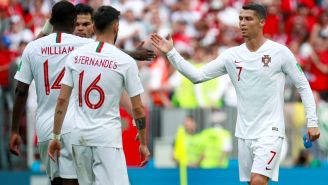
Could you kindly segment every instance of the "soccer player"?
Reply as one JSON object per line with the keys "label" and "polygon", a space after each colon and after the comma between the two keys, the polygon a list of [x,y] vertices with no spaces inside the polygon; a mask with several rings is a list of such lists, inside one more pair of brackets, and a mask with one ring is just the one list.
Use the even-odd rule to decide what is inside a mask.
{"label": "soccer player", "polygon": [[[46,172],[50,179],[52,185],[71,184],[77,183],[76,173],[72,159],[70,143],[69,144],[70,133],[74,126],[71,120],[73,116],[69,116],[65,119],[62,132],[62,136],[60,140],[62,147],[60,156],[55,162],[50,159],[47,153],[48,145],[50,140],[54,139],[52,133],[53,127],[54,111],[56,103],[60,90],[60,82],[64,75],[64,70],[66,58],[70,52],[82,45],[93,42],[94,40],[80,37],[72,35],[75,26],[76,14],[74,5],[67,1],[60,1],[53,6],[50,21],[53,26],[53,33],[49,35],[29,43],[24,50],[15,78],[18,81],[15,94],[15,100],[12,121],[12,132],[10,140],[10,151],[16,155],[20,155],[20,150],[21,138],[19,134],[19,124],[21,116],[25,106],[28,93],[29,85],[34,78],[37,94],[37,106],[38,104],[36,119],[36,132],[38,139],[38,146],[42,163],[46,166]],[[71,111],[73,106],[72,104],[67,110]]]}
{"label": "soccer player", "polygon": [[285,137],[285,126],[283,112],[284,96],[283,96],[286,75],[290,78],[300,94],[306,110],[308,139],[314,141],[319,138],[320,133],[318,128],[315,102],[309,84],[291,51],[286,47],[264,37],[263,32],[263,28],[266,18],[266,10],[261,4],[245,4],[240,11],[239,18],[239,24],[242,35],[245,41],[242,45],[228,49],[215,59],[200,69],[197,69],[190,64],[174,49],[172,39],[165,39],[156,34],[151,35],[152,44],[158,49],[165,53],[174,67],[194,83],[200,83],[225,74],[229,75],[235,87],[238,100],[238,111],[236,129],[235,135],[238,139],[238,152],[240,180],[248,182],[252,185],[264,185],[268,183],[269,178],[274,181],[278,181],[279,159],[282,144]]}
{"label": "soccer player", "polygon": [[[86,4],[80,3],[76,5],[75,6],[77,15],[76,26],[74,32],[75,35],[82,37],[88,38],[92,38],[93,37],[95,32],[94,27],[93,15],[94,11],[92,7]],[[144,41],[139,44],[135,51],[127,51],[123,50],[124,52],[128,54],[132,57],[137,60],[151,60],[155,57],[155,53],[151,50],[145,49],[142,47],[144,43]],[[132,106],[128,96],[126,92],[125,91],[122,95],[120,102],[120,106],[124,108],[130,115],[131,117],[132,115],[133,117],[131,108]]]}
{"label": "soccer player", "polygon": [[[144,109],[141,101],[140,94],[144,91],[138,74],[138,70],[135,60],[114,46],[118,33],[120,12],[109,6],[101,6],[94,15],[94,22],[96,29],[96,42],[84,46],[71,53],[66,62],[66,70],[65,75],[61,82],[61,91],[57,103],[54,120],[55,124],[53,134],[59,139],[61,132],[61,127],[69,104],[73,104],[75,109],[75,121],[71,122],[77,126],[72,135],[71,139],[73,151],[73,156],[76,167],[78,179],[80,185],[94,184],[104,184],[129,185],[125,160],[122,145],[121,126],[119,108],[119,98],[125,89],[131,98],[133,113],[139,133],[140,144],[139,149],[142,160],[141,167],[147,163],[150,154],[146,142],[146,121]],[[60,154],[61,149],[61,145],[58,139],[54,139],[50,144],[49,149],[49,154],[54,158],[56,154]],[[74,98],[74,102],[69,103],[70,96]]]}

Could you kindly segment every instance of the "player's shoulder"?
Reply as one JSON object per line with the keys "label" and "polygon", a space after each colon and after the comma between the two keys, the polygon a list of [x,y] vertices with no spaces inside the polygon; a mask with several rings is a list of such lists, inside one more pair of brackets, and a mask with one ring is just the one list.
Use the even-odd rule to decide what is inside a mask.
{"label": "player's shoulder", "polygon": [[269,48],[271,49],[275,49],[280,51],[284,51],[289,50],[288,47],[283,44],[280,43],[269,39],[267,39],[266,43]]}
{"label": "player's shoulder", "polygon": [[[85,44],[80,47],[76,48],[75,51],[96,51],[95,47],[96,48],[98,44],[99,43],[94,40],[89,40],[92,41],[87,43],[89,44]],[[81,38],[80,36],[79,38]]]}

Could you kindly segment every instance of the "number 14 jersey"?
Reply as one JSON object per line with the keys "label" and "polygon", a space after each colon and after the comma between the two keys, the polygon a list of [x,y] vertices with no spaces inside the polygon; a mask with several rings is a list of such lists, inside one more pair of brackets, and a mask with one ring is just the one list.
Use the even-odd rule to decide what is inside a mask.
{"label": "number 14 jersey", "polygon": [[[78,47],[95,40],[83,38],[69,34],[59,32],[57,33],[53,33],[49,35],[31,42],[26,47],[24,51],[16,74],[15,79],[26,84],[30,84],[34,78],[36,87],[37,99],[36,131],[38,137],[38,141],[40,142],[51,139],[52,134],[55,108],[60,90],[60,82],[64,75],[64,70],[66,59],[69,53]],[[66,116],[61,133],[63,134],[71,131],[74,125],[66,121],[71,118],[67,117]],[[69,105],[68,112],[73,108]]]}

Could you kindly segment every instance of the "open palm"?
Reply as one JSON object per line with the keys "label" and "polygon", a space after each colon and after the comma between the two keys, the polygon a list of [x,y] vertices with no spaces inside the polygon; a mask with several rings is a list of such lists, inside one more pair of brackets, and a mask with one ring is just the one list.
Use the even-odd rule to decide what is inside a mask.
{"label": "open palm", "polygon": [[162,52],[166,54],[168,52],[173,48],[173,41],[171,37],[172,36],[168,36],[168,40],[163,38],[157,34],[155,33],[153,34],[151,34],[151,42],[153,46]]}

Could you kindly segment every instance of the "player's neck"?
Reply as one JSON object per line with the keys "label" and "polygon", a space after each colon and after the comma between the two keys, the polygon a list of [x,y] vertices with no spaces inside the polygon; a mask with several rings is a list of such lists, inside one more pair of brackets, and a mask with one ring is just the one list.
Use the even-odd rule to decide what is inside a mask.
{"label": "player's neck", "polygon": [[114,45],[114,38],[111,36],[114,34],[96,34],[96,40],[102,42],[104,42]]}
{"label": "player's neck", "polygon": [[267,39],[262,35],[260,35],[254,38],[250,38],[245,40],[246,46],[247,47],[249,51],[254,52],[255,52],[264,44]]}
{"label": "player's neck", "polygon": [[63,27],[59,26],[55,26],[53,29],[53,32],[60,32],[72,34],[73,32],[71,28]]}

